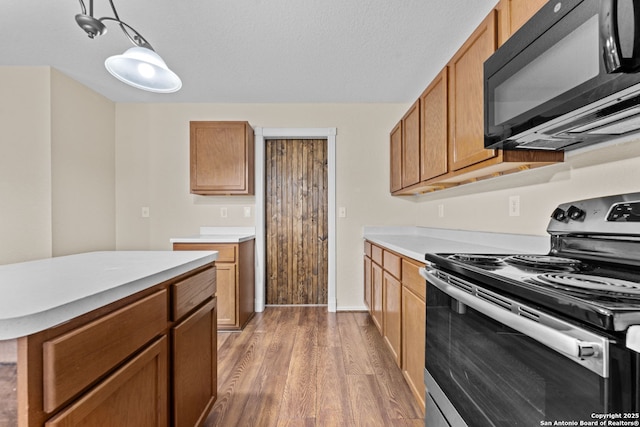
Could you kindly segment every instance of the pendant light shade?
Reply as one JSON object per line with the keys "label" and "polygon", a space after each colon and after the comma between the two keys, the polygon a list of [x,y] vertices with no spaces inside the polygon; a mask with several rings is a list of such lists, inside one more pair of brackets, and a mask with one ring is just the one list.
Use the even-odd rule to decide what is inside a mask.
{"label": "pendant light shade", "polygon": [[160,93],[169,93],[178,91],[182,86],[181,79],[172,71],[168,68],[166,64],[158,54],[152,50],[142,47],[131,47],[122,54],[109,57],[105,61],[105,67],[113,76],[125,83],[137,88],[148,91]]}
{"label": "pendant light shade", "polygon": [[89,8],[88,12],[83,0],[79,0],[82,12],[75,17],[77,23],[91,39],[106,33],[107,29],[104,23],[109,21],[117,23],[125,35],[134,46],[126,51],[121,55],[112,56],[106,59],[105,66],[109,73],[121,81],[136,88],[157,93],[170,93],[178,91],[182,86],[181,80],[174,72],[170,70],[162,59],[154,50],[148,41],[135,29],[120,19],[114,4],[112,0],[108,0],[114,16],[97,18],[94,15],[93,0],[89,0]]}

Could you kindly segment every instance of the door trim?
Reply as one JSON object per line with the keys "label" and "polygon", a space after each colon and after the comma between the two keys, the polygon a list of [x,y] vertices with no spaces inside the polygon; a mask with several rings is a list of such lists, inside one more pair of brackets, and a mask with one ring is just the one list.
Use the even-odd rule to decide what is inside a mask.
{"label": "door trim", "polygon": [[266,244],[265,215],[265,141],[271,139],[327,139],[328,180],[328,278],[328,312],[337,312],[336,285],[336,133],[336,128],[269,128],[255,127],[255,166],[256,170],[255,183],[255,189],[256,201],[255,205],[256,225],[256,256],[255,295],[255,312],[264,312],[266,298],[265,294],[266,258],[265,250]]}

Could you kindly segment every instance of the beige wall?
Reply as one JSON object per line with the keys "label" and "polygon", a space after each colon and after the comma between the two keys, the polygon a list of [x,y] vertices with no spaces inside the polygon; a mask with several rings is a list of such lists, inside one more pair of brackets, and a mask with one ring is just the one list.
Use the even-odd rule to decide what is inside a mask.
{"label": "beige wall", "polygon": [[115,248],[115,104],[56,70],[52,70],[51,98],[52,196],[52,208],[53,256],[100,250],[111,250]]}
{"label": "beige wall", "polygon": [[0,88],[0,264],[36,259],[51,256],[52,249],[51,222],[51,158],[49,68],[45,67],[0,67],[0,81],[4,82]]}
{"label": "beige wall", "polygon": [[[117,104],[117,126],[117,249],[170,249],[169,238],[197,234],[200,226],[254,225],[255,217],[243,218],[243,206],[255,206],[255,197],[208,197],[189,194],[189,120],[248,120],[254,127],[277,128],[299,128],[336,127],[337,187],[337,206],[347,208],[347,218],[337,218],[337,299],[339,308],[362,307],[361,276],[362,226],[373,224],[414,224],[419,207],[401,200],[389,196],[388,132],[408,105],[404,104],[296,104],[243,105],[239,104]],[[150,218],[141,218],[140,211],[143,206],[150,207]],[[220,207],[228,207],[228,218],[220,218]]]}
{"label": "beige wall", "polygon": [[[255,219],[242,217],[242,206],[254,206],[254,197],[204,197],[189,194],[189,142],[188,121],[193,120],[247,120],[255,127],[293,128],[308,127],[337,127],[337,206],[347,208],[347,218],[337,218],[337,309],[362,308],[362,227],[366,225],[418,225],[434,227],[545,235],[549,214],[557,204],[570,200],[621,192],[637,191],[640,180],[640,143],[630,142],[568,154],[566,163],[506,176],[420,196],[391,197],[389,193],[389,131],[409,106],[404,104],[300,105],[184,104],[118,104],[116,108],[117,220],[117,249],[170,249],[169,238],[197,234],[200,226],[253,226]],[[508,217],[508,198],[512,195],[520,196],[521,216]],[[141,218],[140,211],[143,206],[150,206],[151,218]],[[220,218],[220,207],[228,207],[228,218]],[[444,206],[445,217],[437,217],[440,203]]]}
{"label": "beige wall", "polygon": [[[0,66],[0,76],[13,84],[0,87],[0,264],[69,253],[105,249],[170,250],[169,238],[197,234],[199,227],[219,225],[239,226],[254,225],[255,217],[243,218],[243,206],[255,206],[255,197],[203,197],[189,194],[189,120],[247,120],[254,126],[278,128],[337,127],[337,207],[346,207],[347,218],[337,218],[337,297],[339,309],[362,308],[362,227],[366,225],[408,225],[544,235],[550,212],[558,203],[592,196],[637,191],[640,180],[640,144],[636,140],[602,145],[594,149],[568,153],[565,163],[480,182],[430,194],[398,198],[389,196],[389,131],[406,110],[409,104],[114,104],[48,67],[10,68]],[[521,216],[508,217],[508,197],[520,195]],[[141,207],[150,207],[151,218],[141,218]],[[220,218],[220,207],[228,207],[228,218]],[[444,217],[438,217],[438,205],[444,205]]]}
{"label": "beige wall", "polygon": [[4,264],[86,251],[115,248],[115,171],[114,156],[115,104],[49,67],[0,67],[0,79],[5,82],[0,88],[0,243],[0,264]]}
{"label": "beige wall", "polygon": [[[586,198],[640,191],[640,141],[634,138],[589,147],[585,149],[567,152],[563,163],[504,176],[418,197],[404,199],[420,206],[418,225],[442,228],[451,228],[513,233],[533,234],[547,236],[546,230],[551,212],[558,204]],[[513,217],[508,215],[508,201],[510,196],[519,196],[521,216]],[[444,217],[438,217],[438,207],[441,203],[444,207]]]}

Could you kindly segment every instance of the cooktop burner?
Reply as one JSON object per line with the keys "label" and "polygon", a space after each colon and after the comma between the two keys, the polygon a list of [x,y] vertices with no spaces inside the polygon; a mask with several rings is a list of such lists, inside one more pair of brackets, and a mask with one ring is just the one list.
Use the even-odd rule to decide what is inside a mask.
{"label": "cooktop burner", "polygon": [[573,271],[581,265],[581,261],[569,258],[546,255],[514,255],[505,258],[504,261],[507,263],[532,268],[539,270],[550,270],[554,271],[558,270],[565,271]]}
{"label": "cooktop burner", "polygon": [[489,255],[473,254],[454,254],[449,256],[450,259],[486,268],[490,268],[494,267],[496,268],[501,267],[505,265],[505,263],[501,257]]}
{"label": "cooktop burner", "polygon": [[542,284],[558,285],[563,287],[578,288],[593,291],[602,291],[610,293],[633,294],[640,294],[640,284],[638,283],[629,281],[582,274],[558,274],[549,273],[539,275],[532,279],[534,282],[538,282]]}

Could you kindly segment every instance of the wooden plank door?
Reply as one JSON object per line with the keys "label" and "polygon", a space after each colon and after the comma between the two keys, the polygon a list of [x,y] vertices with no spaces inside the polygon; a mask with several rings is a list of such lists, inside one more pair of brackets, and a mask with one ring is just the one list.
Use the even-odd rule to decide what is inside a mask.
{"label": "wooden plank door", "polygon": [[314,140],[284,140],[266,140],[266,186],[265,190],[266,216],[265,220],[266,236],[266,304],[327,304],[328,275],[327,252],[328,225],[327,214],[328,207],[327,172],[327,143],[326,139]]}

